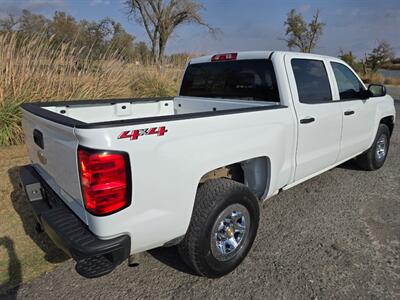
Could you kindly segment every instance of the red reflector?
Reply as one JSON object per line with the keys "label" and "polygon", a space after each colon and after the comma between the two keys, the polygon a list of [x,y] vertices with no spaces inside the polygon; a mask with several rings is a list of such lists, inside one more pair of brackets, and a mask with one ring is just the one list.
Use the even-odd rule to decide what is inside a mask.
{"label": "red reflector", "polygon": [[107,215],[113,213],[126,207],[130,204],[130,192],[128,179],[130,180],[128,165],[128,158],[125,153],[86,149],[87,148],[78,148],[78,154],[80,175],[82,191],[85,206],[87,210],[94,215]]}
{"label": "red reflector", "polygon": [[237,53],[226,53],[224,54],[217,54],[213,56],[212,56],[211,60],[212,62],[217,61],[223,61],[236,60],[237,58]]}

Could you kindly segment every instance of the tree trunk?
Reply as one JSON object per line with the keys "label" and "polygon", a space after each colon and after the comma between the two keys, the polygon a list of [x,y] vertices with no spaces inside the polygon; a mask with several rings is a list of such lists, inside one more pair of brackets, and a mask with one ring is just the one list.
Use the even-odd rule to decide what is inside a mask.
{"label": "tree trunk", "polygon": [[365,76],[367,73],[367,55],[365,52],[363,63],[363,70]]}
{"label": "tree trunk", "polygon": [[164,54],[166,45],[166,41],[165,41],[161,38],[160,37],[159,44],[159,51],[158,60],[161,64],[163,62]]}
{"label": "tree trunk", "polygon": [[151,58],[153,62],[153,63],[157,63],[158,62],[158,58],[156,53],[157,41],[156,39],[152,39],[151,42]]}

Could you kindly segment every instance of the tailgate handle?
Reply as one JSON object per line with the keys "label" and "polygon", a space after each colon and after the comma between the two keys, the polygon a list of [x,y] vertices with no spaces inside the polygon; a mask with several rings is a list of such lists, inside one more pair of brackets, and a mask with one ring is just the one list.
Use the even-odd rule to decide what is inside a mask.
{"label": "tailgate handle", "polygon": [[33,137],[35,144],[39,146],[42,149],[44,149],[43,135],[42,132],[36,129],[34,129],[33,133]]}

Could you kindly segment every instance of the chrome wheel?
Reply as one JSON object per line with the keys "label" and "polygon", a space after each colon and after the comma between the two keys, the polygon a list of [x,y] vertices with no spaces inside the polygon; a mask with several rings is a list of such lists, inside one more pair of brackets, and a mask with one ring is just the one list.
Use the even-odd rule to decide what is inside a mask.
{"label": "chrome wheel", "polygon": [[218,217],[212,228],[211,237],[211,252],[216,259],[220,261],[225,261],[231,259],[239,251],[248,235],[250,227],[250,217],[248,209],[240,204],[233,204],[224,209]]}
{"label": "chrome wheel", "polygon": [[376,145],[375,156],[375,157],[377,161],[381,161],[386,157],[387,147],[387,136],[384,134],[382,134],[379,138]]}

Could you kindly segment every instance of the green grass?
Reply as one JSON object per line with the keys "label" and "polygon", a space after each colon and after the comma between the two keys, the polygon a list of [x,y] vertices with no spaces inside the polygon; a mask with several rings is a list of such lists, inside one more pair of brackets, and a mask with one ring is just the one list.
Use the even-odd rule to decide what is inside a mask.
{"label": "green grass", "polygon": [[23,140],[21,126],[20,122],[21,114],[19,107],[20,102],[7,100],[0,104],[0,145],[8,145],[12,144],[21,143]]}

